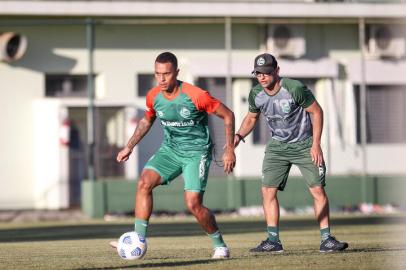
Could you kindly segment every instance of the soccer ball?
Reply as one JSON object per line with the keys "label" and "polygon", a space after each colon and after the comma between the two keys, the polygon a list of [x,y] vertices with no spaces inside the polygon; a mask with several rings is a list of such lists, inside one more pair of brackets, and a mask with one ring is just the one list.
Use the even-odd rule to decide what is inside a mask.
{"label": "soccer ball", "polygon": [[119,238],[117,248],[118,255],[123,259],[128,260],[133,260],[140,259],[146,254],[147,248],[147,244],[146,239],[135,232],[126,232]]}

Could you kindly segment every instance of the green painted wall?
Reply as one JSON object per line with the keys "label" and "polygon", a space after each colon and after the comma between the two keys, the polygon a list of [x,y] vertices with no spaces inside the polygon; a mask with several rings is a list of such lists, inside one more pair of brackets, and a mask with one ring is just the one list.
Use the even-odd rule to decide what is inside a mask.
{"label": "green painted wall", "polygon": [[[328,177],[326,189],[331,207],[353,206],[363,202],[386,204],[406,205],[406,198],[404,194],[406,190],[406,176],[395,177],[369,176],[365,178],[358,176],[335,176]],[[83,182],[82,193],[82,209],[88,216],[97,218],[102,217],[105,213],[132,212],[134,208],[136,185],[136,181],[112,180],[105,180],[93,182],[87,181]],[[225,178],[210,178],[204,201],[206,206],[214,210],[221,210],[234,209],[244,206],[262,205],[260,179],[239,179],[229,180]],[[154,211],[185,211],[183,196],[183,180],[177,179],[168,186],[159,186],[154,191]],[[287,208],[309,206],[313,204],[311,196],[303,180],[299,177],[290,177],[284,192],[279,192],[278,196],[281,206]]]}

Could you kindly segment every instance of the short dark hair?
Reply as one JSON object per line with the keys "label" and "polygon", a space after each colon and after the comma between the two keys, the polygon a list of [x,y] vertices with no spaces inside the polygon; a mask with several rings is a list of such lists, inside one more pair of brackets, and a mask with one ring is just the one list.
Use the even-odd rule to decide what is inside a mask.
{"label": "short dark hair", "polygon": [[162,63],[171,63],[175,69],[176,71],[178,68],[178,62],[176,57],[173,53],[169,52],[164,52],[160,54],[159,54],[156,59],[155,62]]}

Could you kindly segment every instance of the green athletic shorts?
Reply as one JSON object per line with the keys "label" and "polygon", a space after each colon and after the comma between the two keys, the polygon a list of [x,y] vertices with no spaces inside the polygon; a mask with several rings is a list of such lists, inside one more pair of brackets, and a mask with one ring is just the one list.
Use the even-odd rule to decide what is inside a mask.
{"label": "green athletic shorts", "polygon": [[209,169],[212,157],[211,154],[211,149],[202,151],[193,151],[180,153],[165,145],[162,145],[154,155],[149,160],[143,169],[150,169],[156,171],[162,178],[162,185],[168,185],[173,180],[181,174],[183,174],[184,182],[184,191],[204,192],[206,188]]}
{"label": "green athletic shorts", "polygon": [[280,190],[284,190],[292,164],[298,166],[306,182],[309,187],[318,186],[325,186],[325,178],[326,168],[324,162],[322,166],[318,167],[314,164],[311,158],[310,151],[312,144],[312,137],[296,143],[286,143],[271,139],[269,141],[266,147],[264,161],[263,159],[262,174],[262,185],[266,187],[276,187]]}

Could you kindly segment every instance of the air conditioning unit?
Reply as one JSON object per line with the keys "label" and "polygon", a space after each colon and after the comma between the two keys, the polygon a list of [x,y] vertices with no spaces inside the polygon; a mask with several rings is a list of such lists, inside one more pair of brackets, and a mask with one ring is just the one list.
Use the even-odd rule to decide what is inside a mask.
{"label": "air conditioning unit", "polygon": [[306,48],[304,33],[304,25],[291,25],[273,24],[268,26],[268,30],[267,47],[269,52],[274,55],[278,57],[295,58],[300,58],[305,54]]}
{"label": "air conditioning unit", "polygon": [[377,58],[401,58],[405,55],[406,45],[405,38],[406,36],[404,30],[400,26],[394,25],[369,25],[367,44],[368,44],[368,52],[369,56]]}
{"label": "air conditioning unit", "polygon": [[7,62],[11,62],[20,59],[24,54],[26,50],[27,46],[27,38],[23,35],[17,33],[9,32],[3,32],[5,33],[0,33],[0,61]]}

